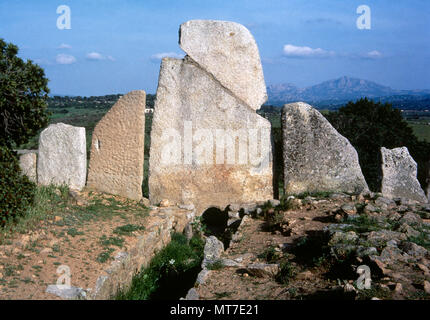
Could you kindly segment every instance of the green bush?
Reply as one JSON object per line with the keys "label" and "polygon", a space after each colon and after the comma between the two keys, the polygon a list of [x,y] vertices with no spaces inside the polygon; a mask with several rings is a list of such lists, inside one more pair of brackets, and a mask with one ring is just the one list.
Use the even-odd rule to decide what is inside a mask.
{"label": "green bush", "polygon": [[0,146],[0,215],[0,226],[4,226],[6,222],[14,219],[25,214],[29,206],[33,205],[36,187],[26,176],[22,175],[16,153],[4,146]]}
{"label": "green bush", "polygon": [[418,164],[418,178],[424,190],[427,185],[427,180],[428,164],[430,157],[430,143],[423,141],[419,141],[414,134],[412,129],[403,118],[400,109],[392,109],[392,105],[373,101],[366,98],[354,102],[350,102],[336,112],[332,112],[325,116],[328,120],[337,130],[337,131],[348,139],[357,151],[362,170],[370,189],[374,191],[381,191],[382,172],[381,168],[382,158],[380,148],[385,147],[390,149],[400,147],[407,147],[411,155]]}

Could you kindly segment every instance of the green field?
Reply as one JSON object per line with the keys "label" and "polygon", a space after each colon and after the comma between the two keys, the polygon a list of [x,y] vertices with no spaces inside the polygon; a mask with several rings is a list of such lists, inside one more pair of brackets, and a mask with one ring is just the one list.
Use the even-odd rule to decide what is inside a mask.
{"label": "green field", "polygon": [[419,140],[423,140],[427,142],[430,142],[430,125],[424,124],[423,123],[409,122],[409,124],[412,128],[414,132],[414,133],[418,138]]}

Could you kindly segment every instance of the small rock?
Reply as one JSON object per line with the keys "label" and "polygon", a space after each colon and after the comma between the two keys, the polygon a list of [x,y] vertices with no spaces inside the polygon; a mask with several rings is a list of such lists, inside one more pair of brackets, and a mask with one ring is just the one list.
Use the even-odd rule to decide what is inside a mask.
{"label": "small rock", "polygon": [[240,219],[240,215],[238,211],[234,212],[236,211],[229,211],[228,213],[228,217],[231,219]]}
{"label": "small rock", "polygon": [[419,263],[418,262],[417,267],[421,270],[426,274],[430,272],[429,271],[428,267],[423,264]]}
{"label": "small rock", "polygon": [[198,274],[197,278],[196,283],[200,285],[204,284],[206,281],[210,273],[210,270],[206,269],[204,269]]}
{"label": "small rock", "polygon": [[357,213],[357,209],[356,209],[355,205],[349,204],[345,204],[341,206],[341,210],[347,215],[355,215]]}
{"label": "small rock", "polygon": [[424,283],[424,291],[428,294],[430,294],[430,284],[429,282],[425,280]]}
{"label": "small rock", "polygon": [[161,207],[167,207],[171,204],[169,204],[169,200],[165,199],[161,200],[161,201],[159,205]]}
{"label": "small rock", "polygon": [[[86,297],[86,292],[82,288],[72,287],[74,286],[60,285],[49,285],[46,290],[47,293],[50,293],[58,296],[64,299],[85,299]],[[35,277],[34,274],[33,277]]]}
{"label": "small rock", "polygon": [[400,219],[400,223],[405,223],[411,225],[420,224],[423,222],[421,217],[418,215],[412,212],[408,212]]}
{"label": "small rock", "polygon": [[314,276],[312,272],[310,271],[304,271],[306,272],[302,272],[298,274],[297,273],[296,279],[301,280],[310,280],[314,278]]}
{"label": "small rock", "polygon": [[334,193],[330,195],[329,198],[335,200],[344,199],[349,198],[349,196],[345,194],[341,193]]}
{"label": "small rock", "polygon": [[374,265],[370,266],[372,268],[383,275],[390,275],[391,271],[386,268],[386,264],[385,263],[381,261],[379,257],[375,255],[376,256],[369,256],[370,260],[370,261],[374,263]]}
{"label": "small rock", "polygon": [[269,199],[270,205],[271,203],[272,207],[276,207],[280,205],[280,201],[276,199],[271,199],[270,201]]}
{"label": "small rock", "polygon": [[412,242],[407,241],[403,241],[400,246],[401,249],[409,255],[413,256],[414,257],[426,257],[428,253],[428,251],[423,247],[416,244]]}
{"label": "small rock", "polygon": [[204,258],[202,264],[202,268],[204,269],[207,265],[215,262],[219,260],[221,256],[221,255],[224,251],[224,246],[222,242],[218,240],[215,236],[211,236],[206,239],[206,243],[204,249]]}
{"label": "small rock", "polygon": [[243,265],[241,263],[231,259],[222,259],[222,264],[226,267],[243,267]]}
{"label": "small rock", "polygon": [[139,203],[144,206],[147,207],[151,206],[150,205],[150,203],[149,199],[148,199],[144,197],[142,197]]}
{"label": "small rock", "polygon": [[364,210],[363,208],[364,213],[368,214],[371,213],[378,212],[378,208],[376,208],[376,207],[369,203],[364,207]]}
{"label": "small rock", "polygon": [[251,264],[246,267],[246,269],[247,273],[257,277],[272,276],[276,276],[279,271],[279,264]]}
{"label": "small rock", "polygon": [[401,283],[397,283],[395,286],[394,291],[395,293],[399,294],[403,292],[403,287]]}
{"label": "small rock", "polygon": [[384,197],[378,197],[375,201],[375,205],[382,208],[387,209],[391,209],[395,207],[396,207],[396,203],[392,200]]}
{"label": "small rock", "polygon": [[195,210],[195,205],[193,204],[180,204],[177,206],[181,209],[182,209],[186,210],[191,211]]}
{"label": "small rock", "polygon": [[353,285],[348,283],[346,284],[345,284],[344,288],[344,292],[349,293],[353,292],[357,292],[357,291]]}
{"label": "small rock", "polygon": [[408,207],[404,205],[401,205],[397,208],[397,212],[402,213],[404,213],[408,211]]}
{"label": "small rock", "polygon": [[409,225],[405,223],[404,223],[399,227],[398,231],[405,233],[408,237],[418,237],[420,234],[420,232],[416,230],[412,227]]}
{"label": "small rock", "polygon": [[199,300],[199,295],[196,289],[195,288],[191,288],[188,292],[185,298],[185,300]]}

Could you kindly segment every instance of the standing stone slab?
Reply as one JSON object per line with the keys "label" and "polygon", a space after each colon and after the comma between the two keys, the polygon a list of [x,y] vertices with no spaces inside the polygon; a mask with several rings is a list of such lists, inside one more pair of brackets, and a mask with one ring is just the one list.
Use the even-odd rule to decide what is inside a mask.
{"label": "standing stone slab", "polygon": [[381,148],[382,160],[382,171],[383,175],[382,182],[382,186],[381,190],[384,197],[391,198],[405,198],[424,203],[428,201],[423,191],[417,178],[417,164],[410,155],[406,147],[391,149]]}
{"label": "standing stone slab", "polygon": [[38,183],[44,185],[48,185],[52,184],[57,185],[66,185],[73,189],[80,190],[85,186],[87,161],[86,152],[86,141],[85,128],[81,127],[76,127],[62,123],[51,125],[42,132],[39,139],[39,152],[37,166]]}
{"label": "standing stone slab", "polygon": [[96,190],[137,200],[142,199],[142,191],[144,156],[145,118],[145,108],[146,98],[145,91],[133,91],[120,98],[117,102],[101,120],[96,126],[93,133],[87,186]]}
{"label": "standing stone slab", "polygon": [[229,90],[246,104],[255,110],[259,109],[263,103],[267,100],[267,92],[258,48],[254,38],[250,32],[243,26],[237,23],[232,22],[208,20],[192,20],[185,23],[180,26],[180,46],[192,59],[215,78],[223,86]]}
{"label": "standing stone slab", "polygon": [[22,173],[28,177],[31,182],[37,183],[37,155],[38,151],[36,150],[18,150],[19,162],[19,163]]}
{"label": "standing stone slab", "polygon": [[[226,88],[203,67],[187,56],[184,60],[165,58],[162,62],[151,134],[150,166],[149,173],[150,202],[157,205],[163,198],[179,204],[195,204],[197,215],[202,214],[204,210],[210,207],[224,208],[231,203],[243,203],[273,199],[270,129],[270,122],[256,114],[254,110]],[[206,34],[210,39],[212,34]]]}
{"label": "standing stone slab", "polygon": [[302,102],[285,105],[282,112],[284,175],[284,189],[286,194],[298,194],[304,192],[312,192],[325,191],[359,193],[368,188],[359,164],[357,152],[345,137],[339,134],[324,117],[324,116],[311,106]]}

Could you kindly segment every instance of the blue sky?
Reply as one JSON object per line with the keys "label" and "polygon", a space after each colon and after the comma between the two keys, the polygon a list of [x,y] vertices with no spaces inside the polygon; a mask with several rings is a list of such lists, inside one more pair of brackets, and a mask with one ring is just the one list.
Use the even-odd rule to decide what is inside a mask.
{"label": "blue sky", "polygon": [[[149,93],[155,93],[158,79],[160,57],[165,55],[178,56],[183,54],[178,44],[178,29],[180,24],[190,19],[209,19],[235,21],[244,25],[252,32],[260,49],[266,84],[291,83],[304,87],[345,75],[370,80],[399,89],[430,89],[430,0],[266,0],[186,0],[178,1],[156,0],[13,0],[0,0],[0,37],[19,46],[21,57],[35,61],[43,67],[50,81],[51,94],[96,95],[126,92],[140,88]],[[356,25],[357,7],[364,4],[371,8],[371,30],[359,30]],[[62,4],[71,8],[71,30],[61,30],[57,28],[57,8]]]}

